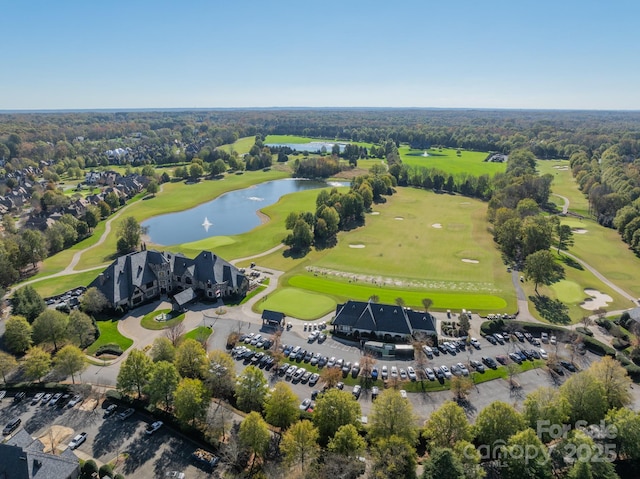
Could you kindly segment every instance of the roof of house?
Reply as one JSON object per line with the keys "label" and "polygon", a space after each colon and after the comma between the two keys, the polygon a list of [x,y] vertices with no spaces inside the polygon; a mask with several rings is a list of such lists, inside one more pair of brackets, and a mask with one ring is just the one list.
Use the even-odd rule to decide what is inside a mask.
{"label": "roof of house", "polygon": [[628,310],[628,312],[631,318],[637,321],[640,321],[640,307],[638,307]]}
{"label": "roof of house", "polygon": [[277,322],[280,323],[284,320],[285,315],[284,313],[264,309],[266,310],[263,310],[261,318],[264,320]]}
{"label": "roof of house", "polygon": [[422,313],[401,307],[397,305],[389,305],[369,302],[350,301],[337,306],[335,319],[332,324],[349,326],[354,329],[370,331],[379,331],[403,335],[410,335],[414,330],[435,331],[435,324],[431,315],[427,313]]}
{"label": "roof of house", "polygon": [[22,428],[5,444],[0,444],[0,477],[20,479],[46,479],[55,478],[63,479],[74,477],[79,465],[79,460],[71,450],[67,449],[57,455],[49,454],[44,452],[44,445],[38,440],[33,438]]}
{"label": "roof of house", "polygon": [[173,301],[179,306],[183,306],[187,304],[193,300],[197,298],[197,292],[192,288],[188,288],[173,296]]}

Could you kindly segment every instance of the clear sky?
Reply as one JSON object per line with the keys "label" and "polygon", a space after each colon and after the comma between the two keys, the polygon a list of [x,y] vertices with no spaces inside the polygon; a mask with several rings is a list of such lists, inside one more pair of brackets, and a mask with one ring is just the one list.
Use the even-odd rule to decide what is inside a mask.
{"label": "clear sky", "polygon": [[0,5],[0,109],[185,108],[250,107],[433,107],[591,109],[640,109],[640,0],[383,0],[181,0],[59,0],[1,0]]}

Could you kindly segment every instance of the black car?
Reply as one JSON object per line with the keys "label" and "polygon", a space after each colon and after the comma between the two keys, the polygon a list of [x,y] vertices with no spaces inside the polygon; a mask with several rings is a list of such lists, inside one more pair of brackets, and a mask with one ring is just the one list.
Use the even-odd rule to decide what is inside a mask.
{"label": "black car", "polygon": [[17,393],[16,394],[14,397],[14,402],[19,402],[23,400],[26,396],[26,393],[21,391]]}
{"label": "black car", "polygon": [[485,339],[491,343],[492,345],[496,345],[497,344],[497,340],[492,335],[488,335],[484,337],[486,338]]}
{"label": "black car", "polygon": [[482,357],[481,359],[484,364],[488,367],[492,369],[497,369],[497,364],[495,360],[493,358],[489,357]]}
{"label": "black car", "polygon": [[439,344],[437,347],[438,350],[443,354],[447,354],[447,350],[444,346]]}
{"label": "black car", "polygon": [[573,363],[570,362],[565,360],[561,360],[560,363],[564,368],[571,372],[576,372],[577,370]]}
{"label": "black car", "polygon": [[3,430],[3,435],[7,436],[14,432],[20,425],[21,423],[21,419],[19,418],[15,418],[7,424]]}

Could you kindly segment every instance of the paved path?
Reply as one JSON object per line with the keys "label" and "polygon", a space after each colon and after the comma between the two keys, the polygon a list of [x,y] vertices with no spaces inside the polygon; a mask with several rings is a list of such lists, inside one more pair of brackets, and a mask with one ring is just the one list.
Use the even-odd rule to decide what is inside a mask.
{"label": "paved path", "polygon": [[560,198],[563,199],[564,203],[562,207],[562,214],[565,215],[569,212],[568,211],[570,205],[570,201],[568,198],[558,194],[554,193],[552,193],[552,195]]}

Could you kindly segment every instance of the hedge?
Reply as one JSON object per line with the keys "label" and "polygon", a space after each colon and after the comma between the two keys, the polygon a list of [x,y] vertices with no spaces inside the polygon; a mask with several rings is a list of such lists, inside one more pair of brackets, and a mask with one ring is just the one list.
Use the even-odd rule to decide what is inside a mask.
{"label": "hedge", "polygon": [[103,354],[109,354],[119,356],[123,354],[123,350],[118,344],[114,343],[109,343],[99,347],[96,351],[95,356],[98,357]]}

